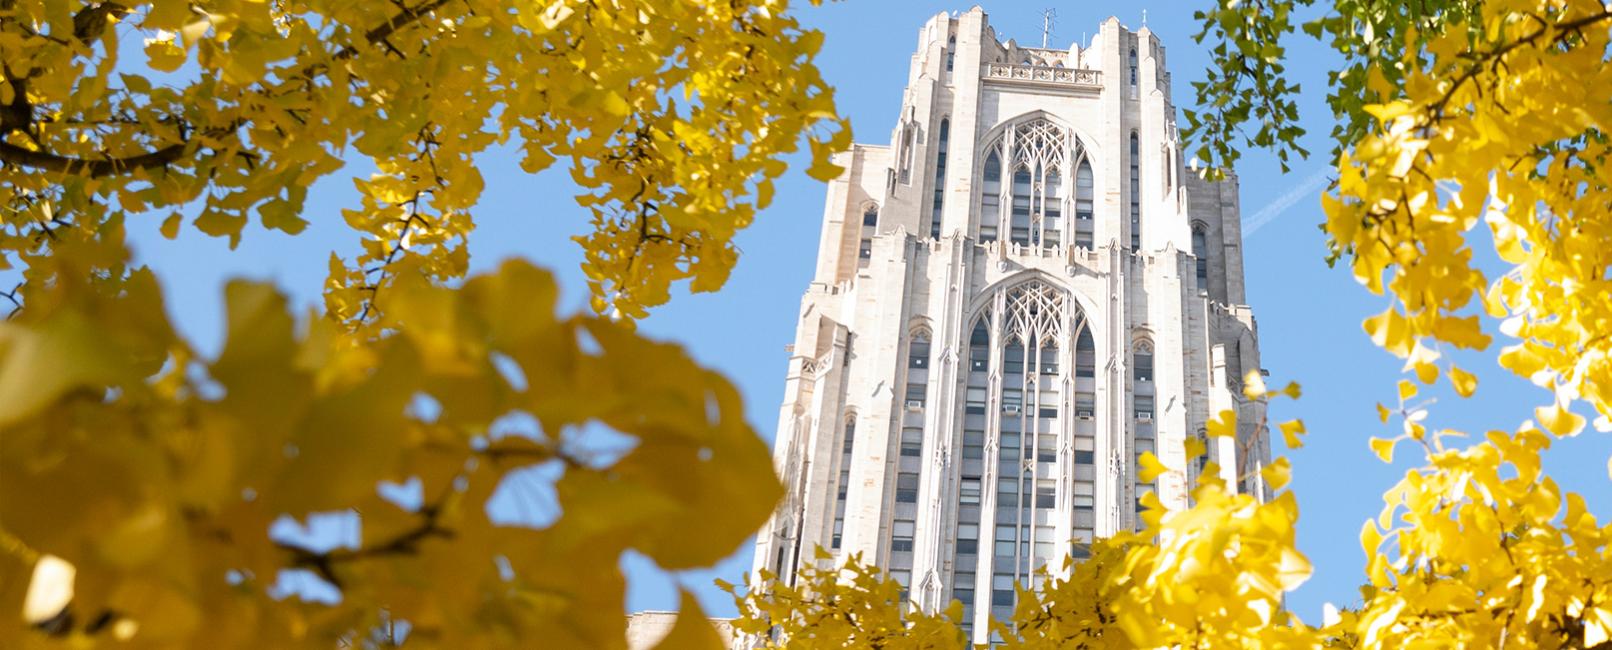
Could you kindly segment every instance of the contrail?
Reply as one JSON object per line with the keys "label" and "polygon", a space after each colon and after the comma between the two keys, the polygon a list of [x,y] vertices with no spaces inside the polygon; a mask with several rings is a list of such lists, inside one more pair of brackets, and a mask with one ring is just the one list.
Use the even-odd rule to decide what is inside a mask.
{"label": "contrail", "polygon": [[1273,221],[1296,203],[1308,197],[1313,198],[1318,191],[1328,184],[1333,168],[1324,167],[1306,178],[1292,189],[1260,209],[1245,221],[1242,233],[1246,239],[1267,224]]}

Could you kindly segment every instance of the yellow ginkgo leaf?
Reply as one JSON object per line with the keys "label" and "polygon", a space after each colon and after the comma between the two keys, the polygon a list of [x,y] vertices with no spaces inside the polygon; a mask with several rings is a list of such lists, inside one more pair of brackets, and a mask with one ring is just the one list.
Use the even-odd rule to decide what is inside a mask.
{"label": "yellow ginkgo leaf", "polygon": [[1397,388],[1398,398],[1402,403],[1407,400],[1415,396],[1418,392],[1416,385],[1408,379],[1403,379],[1398,381]]}
{"label": "yellow ginkgo leaf", "polygon": [[1296,419],[1280,423],[1279,428],[1283,436],[1285,445],[1290,449],[1297,449],[1303,446],[1301,435],[1306,433],[1305,425],[1302,420]]}
{"label": "yellow ginkgo leaf", "polygon": [[1457,367],[1452,366],[1449,371],[1449,377],[1454,390],[1462,397],[1469,397],[1474,393],[1477,386],[1477,380],[1475,376]]}
{"label": "yellow ginkgo leaf", "polygon": [[1184,440],[1184,444],[1185,456],[1187,460],[1192,460],[1204,456],[1207,452],[1207,445],[1205,441],[1198,437],[1194,436]]}
{"label": "yellow ginkgo leaf", "polygon": [[1279,490],[1285,487],[1291,480],[1291,463],[1284,457],[1277,459],[1260,470],[1261,477],[1272,490]]}
{"label": "yellow ginkgo leaf", "polygon": [[1156,481],[1159,476],[1170,470],[1151,452],[1147,452],[1138,457],[1138,479],[1145,483],[1151,483]]}
{"label": "yellow ginkgo leaf", "polygon": [[1383,462],[1388,463],[1392,462],[1393,449],[1396,441],[1392,439],[1374,438],[1370,438],[1369,445],[1371,449]]}
{"label": "yellow ginkgo leaf", "polygon": [[1235,410],[1227,409],[1219,413],[1207,423],[1207,434],[1212,437],[1235,437],[1237,433],[1237,418]]}
{"label": "yellow ginkgo leaf", "polygon": [[1548,431],[1560,436],[1570,436],[1579,433],[1587,422],[1586,418],[1573,412],[1559,404],[1554,403],[1548,406],[1535,408],[1535,415],[1541,425]]}

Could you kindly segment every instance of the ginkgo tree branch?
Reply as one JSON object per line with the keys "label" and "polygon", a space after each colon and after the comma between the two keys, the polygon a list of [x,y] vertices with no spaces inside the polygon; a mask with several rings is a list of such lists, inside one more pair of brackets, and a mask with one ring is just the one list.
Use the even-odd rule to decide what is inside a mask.
{"label": "ginkgo tree branch", "polygon": [[189,143],[176,143],[148,153],[122,157],[109,157],[101,159],[92,159],[69,157],[42,151],[35,151],[5,142],[0,142],[0,161],[8,164],[34,168],[46,171],[97,178],[127,173],[132,171],[166,166],[181,159],[186,153]]}

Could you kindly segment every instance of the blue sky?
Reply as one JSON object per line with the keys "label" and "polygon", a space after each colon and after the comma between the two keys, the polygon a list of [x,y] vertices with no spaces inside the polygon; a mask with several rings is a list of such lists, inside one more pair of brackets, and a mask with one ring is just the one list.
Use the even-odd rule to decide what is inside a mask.
{"label": "blue sky", "polygon": [[[1405,445],[1392,467],[1376,460],[1367,447],[1368,437],[1394,435],[1374,415],[1375,402],[1392,403],[1400,362],[1372,346],[1359,325],[1362,318],[1387,308],[1388,299],[1367,293],[1346,271],[1325,266],[1318,193],[1325,176],[1331,115],[1324,105],[1325,70],[1333,59],[1309,40],[1296,40],[1286,62],[1306,91],[1301,102],[1313,157],[1284,175],[1269,155],[1251,151],[1239,165],[1245,225],[1252,226],[1245,243],[1248,298],[1258,318],[1264,364],[1275,382],[1300,381],[1305,399],[1276,408],[1275,419],[1304,418],[1311,433],[1306,447],[1290,454],[1301,512],[1299,544],[1316,566],[1316,574],[1288,601],[1291,609],[1310,622],[1320,622],[1321,603],[1355,604],[1364,556],[1357,542],[1361,524],[1381,510],[1381,494],[1421,458]],[[683,343],[700,362],[724,372],[744,392],[749,419],[763,437],[772,440],[799,300],[813,269],[824,195],[822,184],[805,177],[803,159],[796,158],[771,207],[737,240],[743,255],[727,287],[717,294],[679,295],[641,324],[650,336]],[[163,277],[170,313],[202,351],[216,351],[221,343],[223,281],[238,276],[274,280],[300,304],[317,305],[330,250],[350,256],[358,243],[338,214],[358,201],[348,177],[369,173],[362,163],[314,185],[305,216],[313,224],[297,238],[252,227],[236,252],[191,230],[174,242],[159,237],[160,216],[129,223],[137,257]],[[893,126],[918,28],[939,11],[967,10],[968,5],[904,0],[853,0],[814,7],[799,1],[797,11],[807,25],[827,32],[820,64],[860,142],[885,143]],[[568,198],[576,193],[563,169],[525,176],[508,154],[493,153],[482,160],[488,188],[478,209],[471,250],[473,270],[485,270],[510,257],[530,258],[555,270],[562,281],[562,311],[587,309],[580,250],[567,237],[584,231],[588,216]],[[1059,11],[1052,41],[1059,48],[1097,31],[1099,22],[1112,14],[1133,28],[1146,21],[1168,49],[1177,105],[1190,106],[1193,80],[1202,78],[1208,52],[1192,42],[1194,2],[1003,2],[982,3],[1001,36],[1039,44],[1042,7],[1052,5]],[[1498,367],[1491,352],[1455,356],[1481,379],[1477,396],[1465,401],[1444,390],[1434,391],[1431,425],[1475,432],[1514,428],[1549,396]],[[623,560],[631,582],[626,609],[676,609],[678,583],[697,589],[709,614],[732,615],[732,603],[709,583],[718,576],[737,583],[750,564],[747,546],[714,570],[668,576],[638,557]],[[1597,515],[1612,513],[1606,464],[1612,438],[1592,431],[1558,443],[1547,455],[1546,468],[1565,488],[1585,494]]]}

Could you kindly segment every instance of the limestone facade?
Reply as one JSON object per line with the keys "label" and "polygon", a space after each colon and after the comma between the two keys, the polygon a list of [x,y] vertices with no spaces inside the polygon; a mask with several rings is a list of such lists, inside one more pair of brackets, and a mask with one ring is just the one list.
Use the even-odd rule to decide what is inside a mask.
{"label": "limestone facade", "polygon": [[[1067,554],[1081,558],[1092,539],[1139,527],[1138,504],[1151,491],[1169,508],[1184,508],[1200,463],[1187,463],[1182,443],[1223,408],[1239,411],[1239,436],[1209,440],[1210,456],[1239,490],[1263,491],[1255,476],[1270,454],[1260,405],[1242,399],[1241,377],[1260,368],[1255,321],[1245,302],[1237,180],[1206,182],[1183,161],[1162,44],[1147,28],[1131,32],[1111,17],[1087,47],[1042,50],[999,41],[982,10],[933,17],[920,30],[902,106],[888,145],[856,145],[836,159],[847,171],[828,185],[816,274],[803,298],[776,435],[775,462],[789,492],[757,539],[755,567],[790,577],[803,563],[833,564],[857,553],[904,583],[914,604],[932,612],[961,599],[976,641],[987,641],[986,617],[1011,614],[1014,581],[1027,582],[1042,565],[1058,573]],[[1137,457],[1151,450],[1171,469],[1152,484],[1139,481]]]}

